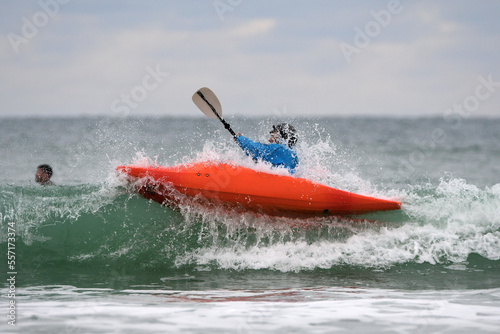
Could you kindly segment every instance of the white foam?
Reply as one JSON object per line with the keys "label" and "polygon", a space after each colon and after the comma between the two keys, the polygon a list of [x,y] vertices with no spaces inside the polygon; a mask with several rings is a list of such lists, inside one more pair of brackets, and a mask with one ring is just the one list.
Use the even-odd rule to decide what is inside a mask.
{"label": "white foam", "polygon": [[[227,269],[269,269],[287,272],[347,265],[366,267],[389,267],[396,264],[409,263],[464,263],[469,255],[475,253],[491,260],[500,260],[500,216],[499,195],[495,192],[497,188],[482,190],[459,179],[441,180],[438,187],[427,189],[428,194],[408,193],[406,197],[405,210],[409,216],[400,215],[405,220],[395,223],[360,223],[349,219],[339,220],[336,225],[325,219],[309,220],[309,227],[297,227],[297,220],[283,218],[279,219],[248,214],[237,216],[218,214],[211,217],[209,212],[205,212],[203,220],[207,223],[203,233],[212,237],[210,244],[178,257],[176,261],[177,265],[193,263],[203,266],[209,265]],[[226,235],[220,236],[220,224],[226,228]],[[194,216],[185,216],[189,220],[194,220]],[[346,232],[345,226],[353,226]]]}
{"label": "white foam", "polygon": [[[223,289],[199,291],[182,291],[159,287],[153,290],[131,289],[112,293],[105,289],[80,289],[69,286],[43,286],[18,290],[20,303],[24,307],[18,324],[24,333],[52,332],[110,332],[110,328],[119,333],[153,333],[176,332],[204,333],[208,332],[229,333],[273,333],[289,331],[296,332],[365,332],[382,333],[391,332],[406,333],[435,332],[437,328],[445,332],[462,332],[474,330],[478,332],[496,332],[500,321],[498,296],[500,289],[476,290],[416,291],[402,291],[382,289],[330,287],[323,288],[274,290],[269,288],[264,291]],[[9,333],[17,332],[6,328]]]}
{"label": "white foam", "polygon": [[[298,148],[301,164],[297,176],[304,177],[346,190],[378,197],[400,199],[403,203],[403,211],[394,223],[368,224],[364,227],[356,227],[345,234],[345,225],[356,225],[356,221],[348,220],[341,221],[339,226],[328,225],[331,221],[311,221],[305,223],[312,225],[319,223],[317,238],[308,232],[299,232],[290,226],[298,225],[292,220],[281,220],[255,215],[230,215],[220,212],[204,212],[192,207],[182,208],[186,223],[196,221],[201,214],[204,225],[198,241],[203,244],[205,240],[212,240],[199,248],[178,256],[175,263],[180,266],[194,263],[202,267],[214,265],[220,268],[233,269],[271,269],[283,271],[311,270],[317,268],[329,268],[343,264],[366,267],[386,267],[407,262],[422,263],[463,263],[471,253],[476,253],[488,259],[500,259],[500,205],[500,184],[483,190],[463,180],[447,176],[436,185],[430,184],[419,185],[409,190],[393,189],[381,190],[359,176],[349,164],[350,155],[332,144],[329,138],[322,139],[320,135],[315,143],[302,141]],[[233,143],[208,141],[193,160],[200,161],[228,162],[271,173],[288,173],[284,170],[272,169],[268,164],[260,163],[256,164]],[[224,226],[226,236],[220,236],[219,226]],[[189,229],[189,224],[182,233]]]}

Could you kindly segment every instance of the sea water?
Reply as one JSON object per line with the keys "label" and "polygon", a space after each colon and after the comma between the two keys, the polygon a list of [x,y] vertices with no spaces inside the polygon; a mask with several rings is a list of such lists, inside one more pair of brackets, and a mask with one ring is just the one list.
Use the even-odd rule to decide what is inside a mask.
{"label": "sea water", "polygon": [[[89,118],[47,119],[0,119],[0,271],[2,275],[0,333],[327,333],[331,332],[386,333],[457,333],[500,332],[500,119],[465,119],[449,122],[443,119],[303,118],[289,120],[299,131],[297,150],[301,163],[296,175],[351,192],[402,201],[402,210],[345,217],[324,217],[305,219],[270,217],[249,212],[232,212],[225,209],[184,206],[174,210],[129,192],[124,181],[114,171],[117,165],[134,163],[168,165],[197,161],[231,162],[274,173],[287,173],[253,161],[244,155],[218,121],[202,118]],[[227,118],[233,129],[253,139],[265,142],[272,124],[283,120]],[[54,187],[41,187],[33,181],[37,164],[48,163],[54,168]]]}

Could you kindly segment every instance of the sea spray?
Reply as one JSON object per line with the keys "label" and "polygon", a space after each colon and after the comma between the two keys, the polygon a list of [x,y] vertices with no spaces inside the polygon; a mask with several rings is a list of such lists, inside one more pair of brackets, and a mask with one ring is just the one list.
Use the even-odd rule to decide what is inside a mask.
{"label": "sea spray", "polygon": [[[240,270],[247,269],[259,270],[263,268],[284,271],[294,271],[333,268],[340,265],[385,268],[406,263],[430,264],[463,263],[471,254],[479,254],[485,258],[496,261],[499,257],[500,230],[498,196],[489,189],[481,190],[458,179],[442,180],[437,187],[429,188],[420,196],[416,193],[407,194],[408,215],[392,214],[401,220],[389,223],[377,221],[348,218],[340,218],[334,225],[324,219],[307,227],[307,220],[302,220],[303,225],[298,228],[294,219],[271,219],[263,216],[244,214],[210,216],[208,212],[203,213],[205,223],[204,235],[212,240],[176,259],[176,265],[188,264],[209,265],[215,268],[234,269]],[[376,218],[376,214],[369,217]]]}
{"label": "sea spray", "polygon": [[[163,134],[161,127],[143,120],[107,122],[97,129],[96,143],[110,142],[114,150],[106,161],[95,160],[109,167],[106,178],[102,183],[41,188],[33,185],[1,186],[3,225],[9,216],[19,222],[21,243],[30,250],[25,254],[36,254],[35,249],[42,249],[36,261],[63,260],[70,263],[134,266],[139,263],[141,267],[162,269],[189,268],[210,264],[210,268],[270,269],[284,271],[313,270],[317,268],[334,268],[339,265],[388,268],[405,263],[434,264],[460,263],[476,252],[486,259],[497,260],[499,186],[481,187],[449,175],[436,182],[430,179],[402,187],[381,183],[379,179],[367,179],[372,172],[360,158],[355,145],[338,135],[342,125],[332,132],[313,122],[300,122],[298,151],[303,165],[299,175],[342,189],[376,196],[402,200],[404,206],[400,212],[378,213],[352,217],[299,220],[269,217],[242,212],[228,212],[216,207],[209,210],[188,205],[175,210],[147,201],[128,190],[125,180],[113,173],[117,164],[169,165],[175,163],[174,157],[183,162],[206,161],[229,162],[276,174],[287,172],[262,163],[254,164],[220,128],[195,137],[204,139],[201,143],[187,136],[183,152],[171,154],[176,142],[161,140],[156,145],[151,138],[144,141],[144,149],[123,140],[126,134],[131,137],[141,128],[151,128],[151,135]],[[255,139],[266,140],[270,120],[241,127],[255,133]],[[376,170],[382,170],[382,160],[368,159]],[[128,151],[128,160],[116,158]],[[273,255],[259,261],[258,257],[267,253]],[[89,149],[101,147],[93,144]],[[180,129],[187,122],[180,122]],[[165,135],[173,138],[168,130]]]}

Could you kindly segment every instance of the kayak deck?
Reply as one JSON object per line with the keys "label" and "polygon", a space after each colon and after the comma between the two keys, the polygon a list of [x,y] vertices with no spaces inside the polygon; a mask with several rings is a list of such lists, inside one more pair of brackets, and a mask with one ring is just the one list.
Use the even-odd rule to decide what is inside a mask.
{"label": "kayak deck", "polygon": [[200,202],[219,203],[272,215],[297,216],[342,215],[401,209],[401,202],[360,195],[329,187],[306,179],[283,175],[279,175],[256,171],[246,167],[225,164],[207,163],[193,163],[168,167],[120,166],[116,168],[118,172],[125,174],[128,180],[135,183],[137,191],[144,197],[165,205],[176,205],[188,198],[194,199]]}

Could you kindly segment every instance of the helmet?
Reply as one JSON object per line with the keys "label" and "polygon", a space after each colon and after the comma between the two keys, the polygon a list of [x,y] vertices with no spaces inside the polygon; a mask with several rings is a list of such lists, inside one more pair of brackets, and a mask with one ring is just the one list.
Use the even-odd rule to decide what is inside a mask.
{"label": "helmet", "polygon": [[277,141],[280,144],[285,144],[289,146],[289,147],[293,147],[296,143],[298,139],[297,136],[295,128],[287,123],[281,123],[277,125],[273,125],[273,129],[269,132],[272,133],[278,133],[280,137]]}

